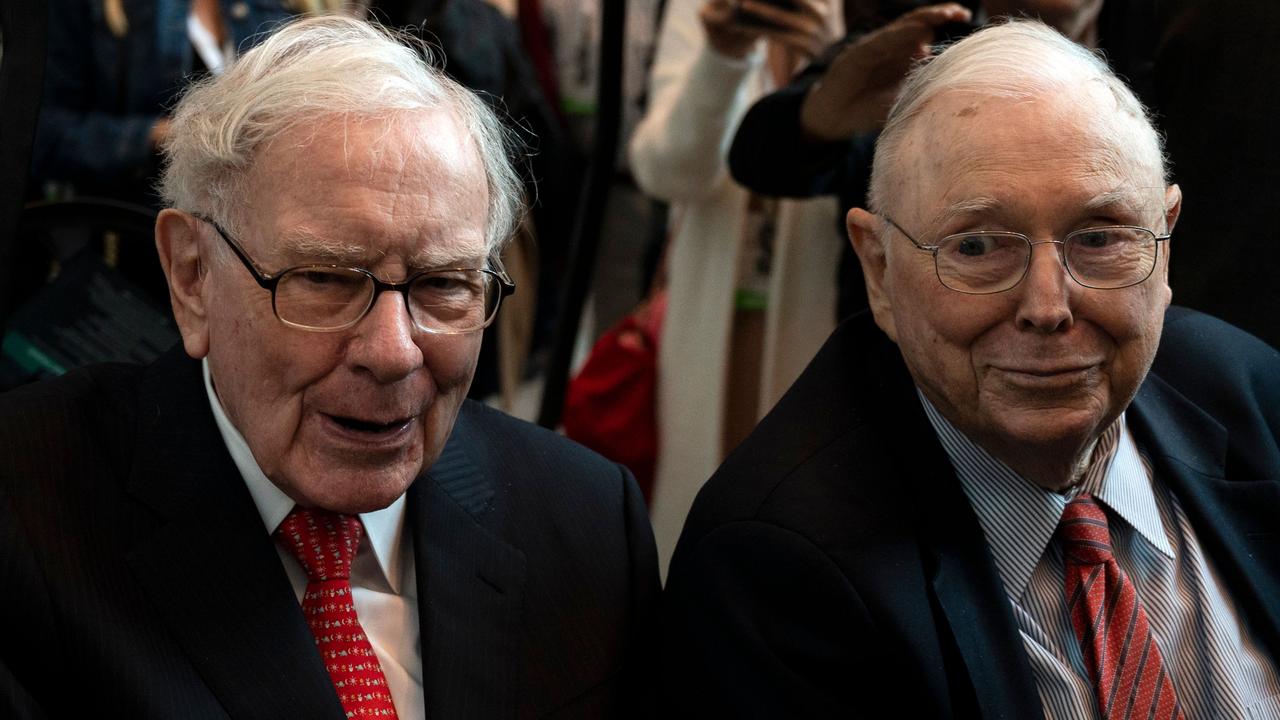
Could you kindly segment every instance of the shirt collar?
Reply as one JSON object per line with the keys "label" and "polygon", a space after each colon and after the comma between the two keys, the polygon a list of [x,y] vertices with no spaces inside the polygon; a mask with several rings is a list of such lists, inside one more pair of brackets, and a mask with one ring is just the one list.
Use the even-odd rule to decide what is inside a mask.
{"label": "shirt collar", "polygon": [[[1082,489],[1089,491],[1117,514],[1135,530],[1152,546],[1170,559],[1174,559],[1174,551],[1160,516],[1153,488],[1153,473],[1147,460],[1141,453],[1121,414],[1120,433],[1115,454],[1104,476],[1096,480],[1101,486],[1082,485]],[[1095,480],[1091,477],[1085,480],[1090,482]]]}
{"label": "shirt collar", "polygon": [[[260,468],[245,440],[226,415],[215,392],[207,359],[202,361],[203,376],[210,405],[221,436],[248,489],[268,533],[273,533],[295,506],[295,502],[267,477]],[[403,494],[386,508],[360,514],[367,538],[383,577],[393,592],[400,595],[404,560],[400,540],[404,531],[406,498]]]}
{"label": "shirt collar", "polygon": [[[1010,599],[1016,601],[1024,594],[1032,574],[1052,539],[1066,505],[1075,493],[1063,494],[1047,490],[1024,478],[951,425],[917,388],[918,397],[954,468],[986,538],[996,567]],[[1172,558],[1172,548],[1163,530],[1151,485],[1151,475],[1129,431],[1123,413],[1104,434],[1095,462],[1076,491],[1088,490],[1138,531],[1140,535],[1161,552]]]}

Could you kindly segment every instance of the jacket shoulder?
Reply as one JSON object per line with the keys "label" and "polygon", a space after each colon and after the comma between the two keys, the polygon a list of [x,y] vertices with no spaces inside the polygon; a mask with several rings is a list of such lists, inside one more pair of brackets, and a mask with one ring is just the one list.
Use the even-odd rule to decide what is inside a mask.
{"label": "jacket shoulder", "polygon": [[876,491],[867,487],[893,463],[894,435],[886,430],[895,426],[908,433],[901,423],[919,423],[924,417],[911,391],[912,384],[895,345],[876,328],[869,312],[850,317],[836,329],[801,375],[750,435],[727,459],[698,495],[684,533],[688,535],[719,524],[768,516],[776,521],[826,503],[814,493]]}
{"label": "jacket shoulder", "polygon": [[625,471],[622,467],[591,450],[553,431],[514,417],[476,401],[468,399],[464,403],[459,413],[457,430],[465,431],[467,442],[481,444],[487,452],[498,453],[489,459],[515,461],[516,468],[530,462],[529,469],[554,468],[567,479],[594,484],[602,477],[618,478]]}
{"label": "jacket shoulder", "polygon": [[136,400],[137,390],[145,369],[141,366],[118,364],[102,364],[75,370],[61,377],[20,387],[0,395],[0,473],[18,478],[52,473],[60,462],[71,458],[96,456],[104,460],[121,458],[131,444],[124,441],[136,424]]}
{"label": "jacket shoulder", "polygon": [[1250,334],[1216,318],[1184,308],[1173,307],[1167,313],[1164,331],[1151,373],[1204,412],[1225,429],[1235,452],[1247,455],[1253,463],[1268,457],[1280,463],[1280,352]]}
{"label": "jacket shoulder", "polygon": [[1188,308],[1173,306],[1166,314],[1163,332],[1154,367],[1170,374],[1195,372],[1204,373],[1207,367],[1226,371],[1233,377],[1263,373],[1273,373],[1280,365],[1280,352],[1255,336],[1215,317]]}

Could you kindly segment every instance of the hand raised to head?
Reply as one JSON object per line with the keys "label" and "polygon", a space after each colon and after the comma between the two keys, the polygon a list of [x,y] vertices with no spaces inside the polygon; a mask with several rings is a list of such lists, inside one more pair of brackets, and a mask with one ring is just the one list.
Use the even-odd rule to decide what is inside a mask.
{"label": "hand raised to head", "polygon": [[[832,34],[830,16],[833,9],[829,0],[793,0],[795,9],[786,9],[762,0],[708,0],[702,7],[699,13],[710,47],[725,57],[741,58],[749,54],[759,39],[766,38],[805,58],[812,58],[835,39]],[[753,17],[758,22],[743,22],[743,14]]]}
{"label": "hand raised to head", "polygon": [[935,39],[935,29],[945,23],[970,21],[972,15],[968,9],[953,2],[919,8],[858,39],[837,55],[826,73],[808,92],[801,110],[801,125],[806,136],[817,141],[847,140],[858,134],[875,131],[882,127],[890,107],[912,63],[926,55]]}

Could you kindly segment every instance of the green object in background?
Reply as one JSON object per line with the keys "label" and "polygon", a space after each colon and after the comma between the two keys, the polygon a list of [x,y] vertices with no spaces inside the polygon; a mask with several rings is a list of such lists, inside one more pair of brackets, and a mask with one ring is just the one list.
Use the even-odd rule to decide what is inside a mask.
{"label": "green object in background", "polygon": [[0,351],[15,362],[21,369],[27,372],[40,375],[47,374],[59,375],[66,372],[67,368],[57,362],[36,346],[27,338],[19,332],[10,332],[5,335]]}
{"label": "green object in background", "polygon": [[168,308],[149,296],[116,269],[108,266],[94,252],[83,252],[65,262],[56,278],[19,306],[9,321],[0,349],[0,391],[34,380],[60,375],[72,369],[93,363],[118,362],[149,363],[177,342],[180,337]]}
{"label": "green object in background", "polygon": [[768,298],[766,293],[748,289],[739,288],[735,292],[735,309],[741,310],[758,311],[762,311],[766,309],[768,305]]}

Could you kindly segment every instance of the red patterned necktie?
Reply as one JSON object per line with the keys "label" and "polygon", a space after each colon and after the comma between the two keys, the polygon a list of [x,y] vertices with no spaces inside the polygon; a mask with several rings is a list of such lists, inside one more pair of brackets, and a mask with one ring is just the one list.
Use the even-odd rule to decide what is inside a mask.
{"label": "red patterned necktie", "polygon": [[1065,592],[1072,624],[1093,680],[1099,709],[1106,720],[1135,719],[1183,720],[1181,708],[1136,589],[1114,558],[1106,514],[1089,493],[1083,493],[1067,505],[1058,529],[1063,544],[1066,575]]}
{"label": "red patterned necktie", "polygon": [[277,530],[277,536],[298,560],[309,577],[302,608],[326,667],[348,718],[397,718],[395,707],[380,664],[357,618],[349,579],[351,564],[360,542],[363,528],[358,517],[337,514],[322,510],[295,507]]}

